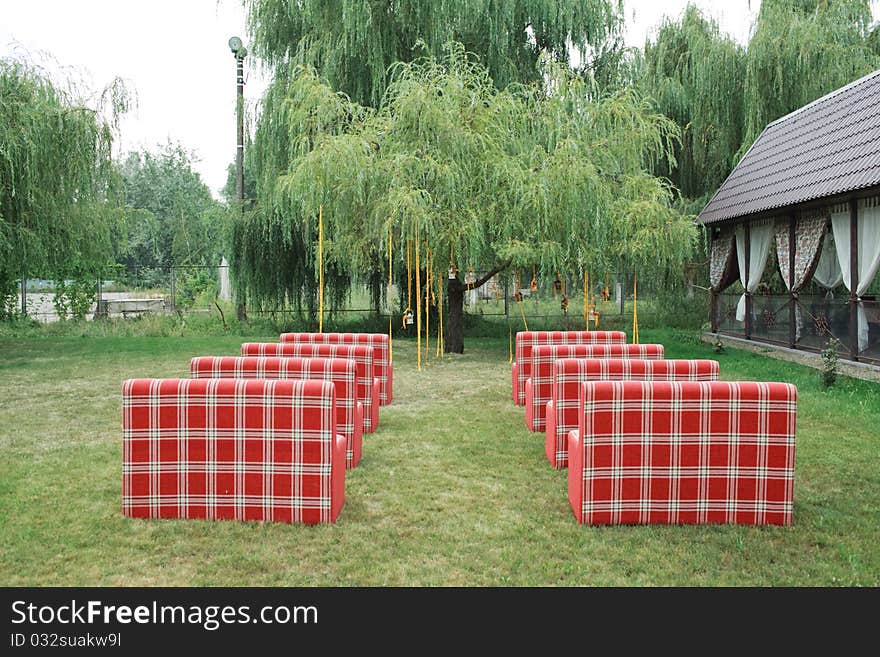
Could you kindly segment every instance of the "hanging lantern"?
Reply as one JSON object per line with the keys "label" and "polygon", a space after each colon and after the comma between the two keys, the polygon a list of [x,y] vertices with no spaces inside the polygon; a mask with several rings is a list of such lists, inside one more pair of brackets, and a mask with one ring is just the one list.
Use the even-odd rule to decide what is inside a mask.
{"label": "hanging lantern", "polygon": [[563,293],[562,299],[561,302],[561,308],[563,312],[567,312],[568,304],[568,300],[567,296]]}
{"label": "hanging lantern", "polygon": [[450,280],[454,280],[457,276],[457,270],[454,266],[450,266],[448,270],[448,279]]}

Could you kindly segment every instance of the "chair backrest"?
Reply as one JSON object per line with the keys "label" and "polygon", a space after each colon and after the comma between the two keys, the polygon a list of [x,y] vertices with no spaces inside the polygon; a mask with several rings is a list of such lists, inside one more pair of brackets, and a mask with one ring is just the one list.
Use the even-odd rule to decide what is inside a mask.
{"label": "chair backrest", "polygon": [[366,345],[356,345],[305,343],[291,343],[243,343],[241,350],[241,356],[258,356],[320,358],[347,358],[355,361],[358,393],[358,399],[364,404],[364,431],[370,433],[374,430],[372,418],[374,404],[378,405],[378,399],[374,399],[373,391],[374,389],[373,348]]}
{"label": "chair backrest", "polygon": [[532,395],[527,401],[530,405],[529,412],[532,419],[532,431],[542,431],[545,427],[545,406],[552,396],[552,365],[558,358],[581,358],[602,359],[606,358],[629,359],[648,359],[655,360],[664,358],[664,345],[655,344],[570,344],[568,345],[537,345],[532,348],[531,369],[531,383]]}
{"label": "chair backrest", "polygon": [[515,348],[515,360],[518,369],[516,394],[519,406],[525,403],[525,382],[530,376],[532,348],[537,345],[558,344],[626,344],[626,334],[622,331],[521,331],[516,333]]}
{"label": "chair backrest", "polygon": [[567,445],[567,432],[578,428],[578,412],[581,384],[588,381],[608,381],[631,380],[656,381],[716,381],[719,375],[719,362],[712,360],[656,360],[634,359],[583,359],[561,358],[552,363],[552,380],[551,397],[553,405],[554,422],[547,418],[547,426],[554,429],[553,436],[547,435],[547,457],[556,468],[566,467],[568,462]]}
{"label": "chair backrest", "polygon": [[356,412],[358,404],[358,394],[356,378],[356,362],[350,359],[277,357],[196,357],[191,359],[190,374],[192,379],[212,378],[324,380],[333,382],[335,388],[337,416],[337,432],[347,438],[347,468],[356,466],[360,455],[359,443],[362,430],[362,416]]}
{"label": "chair backrest", "polygon": [[569,496],[579,520],[592,524],[696,523],[791,524],[794,478],[797,389],[788,383],[737,382],[676,382],[605,381],[582,383],[578,436],[569,449]]}
{"label": "chair backrest", "polygon": [[365,345],[374,347],[374,375],[380,382],[380,405],[389,404],[393,396],[392,389],[392,380],[389,373],[390,365],[390,358],[389,335],[382,333],[316,333],[298,332],[294,333],[281,333],[280,342],[292,342]]}
{"label": "chair backrest", "polygon": [[331,480],[344,474],[344,461],[333,458],[336,435],[335,387],[330,381],[211,379],[131,379],[122,383],[123,442],[122,514],[133,517],[228,519],[297,522],[332,522],[342,503],[332,492]]}

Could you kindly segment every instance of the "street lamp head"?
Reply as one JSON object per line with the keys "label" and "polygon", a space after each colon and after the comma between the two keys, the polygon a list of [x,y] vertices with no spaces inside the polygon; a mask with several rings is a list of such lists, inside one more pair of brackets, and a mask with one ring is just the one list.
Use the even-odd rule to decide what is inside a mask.
{"label": "street lamp head", "polygon": [[234,36],[229,39],[228,44],[231,50],[234,55],[238,56],[243,44],[240,38],[236,36]]}

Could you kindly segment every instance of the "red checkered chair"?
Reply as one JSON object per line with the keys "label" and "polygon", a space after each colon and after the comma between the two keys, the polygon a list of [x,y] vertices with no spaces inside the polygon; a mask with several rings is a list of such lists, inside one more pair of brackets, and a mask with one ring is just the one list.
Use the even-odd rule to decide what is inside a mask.
{"label": "red checkered chair", "polygon": [[526,384],[526,425],[531,431],[540,432],[545,431],[546,421],[546,404],[552,397],[553,363],[560,358],[617,359],[635,359],[662,360],[664,356],[664,346],[659,344],[626,344],[592,345],[579,344],[575,345],[540,345],[532,348],[531,375]]}
{"label": "red checkered chair", "polygon": [[578,412],[581,384],[588,381],[631,380],[658,381],[714,381],[718,379],[720,365],[715,360],[651,360],[629,359],[565,359],[557,359],[552,365],[552,399],[546,403],[545,453],[551,464],[558,469],[568,466],[567,434],[578,427]]}
{"label": "red checkered chair", "polygon": [[704,524],[791,525],[793,502],[797,389],[792,384],[747,382],[673,382],[603,381],[582,383],[578,429],[569,433],[568,497],[575,515],[580,524]]}
{"label": "red checkered chair", "polygon": [[123,453],[122,514],[137,518],[224,519],[315,523],[335,521],[344,503],[346,438],[336,432],[335,386],[331,381],[212,379],[134,379],[123,382]]}
{"label": "red checkered chair", "polygon": [[359,463],[362,453],[363,406],[357,398],[356,363],[348,359],[253,357],[196,357],[191,359],[190,374],[192,379],[211,378],[329,380],[336,388],[337,432],[346,437],[346,467],[351,470]]}
{"label": "red checkered chair", "polygon": [[515,356],[511,371],[512,381],[512,398],[517,405],[525,405],[525,385],[531,374],[531,358],[532,348],[537,345],[562,344],[626,344],[626,334],[621,331],[521,331],[516,333],[515,350]]}
{"label": "red checkered chair", "polygon": [[374,375],[380,382],[380,406],[389,405],[393,398],[393,365],[390,359],[390,344],[388,335],[381,333],[300,333],[281,333],[280,342],[292,342],[338,344],[351,344],[372,346],[374,350]]}
{"label": "red checkered chair", "polygon": [[373,433],[378,426],[379,420],[379,397],[380,385],[373,373],[373,348],[365,345],[318,344],[306,343],[243,343],[241,350],[241,356],[299,357],[304,358],[347,358],[356,361],[358,396],[364,407],[363,424],[363,433]]}

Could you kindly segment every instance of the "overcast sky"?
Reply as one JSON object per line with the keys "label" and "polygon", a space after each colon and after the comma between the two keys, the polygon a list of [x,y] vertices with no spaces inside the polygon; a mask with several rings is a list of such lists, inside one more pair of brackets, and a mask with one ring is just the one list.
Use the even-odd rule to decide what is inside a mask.
{"label": "overcast sky", "polygon": [[[153,149],[170,139],[193,151],[198,159],[195,167],[216,196],[225,183],[227,167],[235,155],[235,62],[226,42],[232,34],[241,36],[247,46],[244,13],[238,0],[0,0],[0,57],[27,52],[32,60],[43,61],[41,53],[47,53],[63,64],[75,68],[91,89],[100,90],[116,76],[126,79],[137,94],[138,106],[123,122],[116,154],[144,147]],[[688,0],[625,0],[628,45],[641,47],[664,15],[679,16]],[[723,30],[744,44],[761,0],[696,0],[696,4],[717,20]],[[253,101],[265,90],[265,81],[253,65],[246,67],[246,100]]]}

